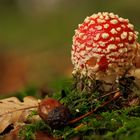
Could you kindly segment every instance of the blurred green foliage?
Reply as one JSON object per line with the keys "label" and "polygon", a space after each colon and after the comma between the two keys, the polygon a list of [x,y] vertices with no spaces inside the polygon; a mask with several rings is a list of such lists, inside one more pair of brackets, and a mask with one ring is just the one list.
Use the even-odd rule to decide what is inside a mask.
{"label": "blurred green foliage", "polygon": [[139,9],[140,1],[138,0],[76,0],[23,0],[0,0],[0,53],[11,52],[16,52],[28,61],[30,62],[29,73],[27,76],[30,82],[36,83],[45,84],[51,79],[54,81],[62,76],[67,76],[68,72],[71,73],[72,69],[67,72],[67,69],[72,68],[70,54],[72,42],[72,36],[74,35],[74,31],[78,26],[78,24],[83,22],[84,18],[98,12],[103,11],[113,12],[118,15],[129,19],[131,23],[135,24],[135,29],[139,31],[140,29],[140,17],[139,19],[140,11],[140,7]]}
{"label": "blurred green foliage", "polygon": [[[140,2],[139,0],[101,0],[66,0],[68,1],[60,0],[55,0],[58,6],[52,5],[50,10],[48,6],[50,6],[46,4],[46,9],[41,13],[33,8],[32,4],[33,4],[32,0],[25,0],[25,6],[23,9],[22,5],[17,2],[22,0],[0,0],[0,40],[8,44],[8,50],[12,46],[18,49],[25,48],[23,49],[34,48],[42,48],[41,51],[43,51],[42,49],[54,48],[58,49],[63,48],[68,49],[70,52],[71,47],[71,43],[72,37],[74,33],[74,29],[76,29],[78,24],[82,22],[86,16],[90,16],[91,14],[96,13],[100,11],[104,11],[113,12],[121,16],[129,19],[135,26],[138,31],[140,27],[140,20],[139,16],[140,12],[139,8]],[[31,6],[27,6],[28,3]],[[41,0],[40,3],[43,1]]]}

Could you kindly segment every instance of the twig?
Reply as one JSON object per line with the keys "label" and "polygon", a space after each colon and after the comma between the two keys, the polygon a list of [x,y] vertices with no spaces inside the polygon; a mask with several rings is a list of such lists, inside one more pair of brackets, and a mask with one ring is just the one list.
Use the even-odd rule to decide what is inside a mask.
{"label": "twig", "polygon": [[29,109],[38,107],[38,105],[34,105],[36,106],[24,107],[26,108],[14,109],[16,110],[5,112],[7,113],[0,114],[0,117],[4,115],[5,115],[18,111]]}
{"label": "twig", "polygon": [[109,100],[100,105],[99,107],[94,109],[95,110],[90,110],[92,111],[88,112],[85,114],[72,120],[68,122],[68,124],[72,124],[77,122],[86,117],[94,113],[100,109],[101,108],[105,106],[111,102],[117,99],[121,96],[121,94],[118,90],[113,97]]}
{"label": "twig", "polygon": [[116,93],[120,91],[119,89],[114,91],[113,91],[105,94],[97,98],[99,99],[110,95]]}

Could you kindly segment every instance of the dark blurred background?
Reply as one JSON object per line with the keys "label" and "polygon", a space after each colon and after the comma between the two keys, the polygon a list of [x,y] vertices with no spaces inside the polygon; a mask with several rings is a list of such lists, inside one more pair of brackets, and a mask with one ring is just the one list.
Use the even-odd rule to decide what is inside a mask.
{"label": "dark blurred background", "polygon": [[38,87],[53,87],[53,83],[71,76],[72,66],[70,56],[71,47],[72,43],[72,36],[74,35],[74,31],[77,27],[78,24],[83,22],[84,18],[100,11],[105,11],[112,12],[130,20],[130,22],[134,24],[137,31],[140,31],[140,0],[0,0],[0,94],[11,93],[21,89],[29,85],[34,85]]}

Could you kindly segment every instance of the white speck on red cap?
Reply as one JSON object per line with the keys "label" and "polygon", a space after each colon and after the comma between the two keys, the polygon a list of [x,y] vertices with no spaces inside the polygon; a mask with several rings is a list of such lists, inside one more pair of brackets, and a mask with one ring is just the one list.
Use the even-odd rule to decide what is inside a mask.
{"label": "white speck on red cap", "polygon": [[118,20],[114,19],[110,21],[112,24],[117,24],[118,22]]}
{"label": "white speck on red cap", "polygon": [[136,57],[136,53],[139,47],[140,47],[136,39],[137,39],[138,32],[134,31],[134,27],[131,23],[130,24],[128,19],[125,19],[116,15],[112,13],[104,12],[103,13],[99,12],[98,14],[94,14],[91,16],[86,18],[82,24],[79,24],[78,29],[75,30],[75,34],[73,38],[72,53],[71,52],[72,57],[71,57],[73,65],[75,70],[86,70],[95,75],[100,75],[101,72],[107,74],[109,70],[110,71],[117,71],[115,72],[120,74],[122,70],[123,71],[129,67],[134,65],[133,62],[134,58]]}
{"label": "white speck on red cap", "polygon": [[134,30],[134,25],[133,25],[129,23],[128,25],[128,29],[129,28],[132,30]]}
{"label": "white speck on red cap", "polygon": [[103,24],[104,28],[108,28],[109,26],[109,24],[104,24],[104,26]]}
{"label": "white speck on red cap", "polygon": [[105,39],[109,37],[109,34],[107,33],[102,33],[102,38]]}
{"label": "white speck on red cap", "polygon": [[121,39],[126,39],[127,37],[127,32],[125,30],[121,35]]}
{"label": "white speck on red cap", "polygon": [[109,51],[113,49],[117,49],[117,46],[114,44],[110,44],[107,46],[107,50],[109,50]]}
{"label": "white speck on red cap", "polygon": [[101,30],[102,28],[102,26],[98,25],[100,26],[96,26],[94,27],[98,30]]}
{"label": "white speck on red cap", "polygon": [[121,31],[121,27],[117,27],[116,29],[117,31]]}
{"label": "white speck on red cap", "polygon": [[110,32],[113,34],[117,34],[117,32],[113,27],[113,30],[112,28]]}

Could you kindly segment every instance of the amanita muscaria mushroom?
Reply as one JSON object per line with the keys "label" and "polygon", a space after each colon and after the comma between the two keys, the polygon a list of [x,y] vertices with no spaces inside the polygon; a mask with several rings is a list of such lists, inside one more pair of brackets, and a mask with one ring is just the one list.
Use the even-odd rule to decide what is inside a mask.
{"label": "amanita muscaria mushroom", "polygon": [[74,70],[73,73],[75,76],[77,72],[81,74],[81,77],[85,76],[89,77],[93,77],[96,80],[104,80],[108,79],[112,81],[116,80],[117,78],[122,76],[129,70],[133,69],[135,66],[135,58],[136,58],[139,47],[139,43],[137,42],[137,38],[138,32],[134,30],[134,26],[130,23],[128,19],[125,19],[116,15],[112,13],[104,12],[103,13],[99,12],[98,14],[94,14],[91,16],[86,18],[82,24],[79,24],[78,29],[75,30],[75,35],[73,36],[72,55],[71,59],[74,66]]}

